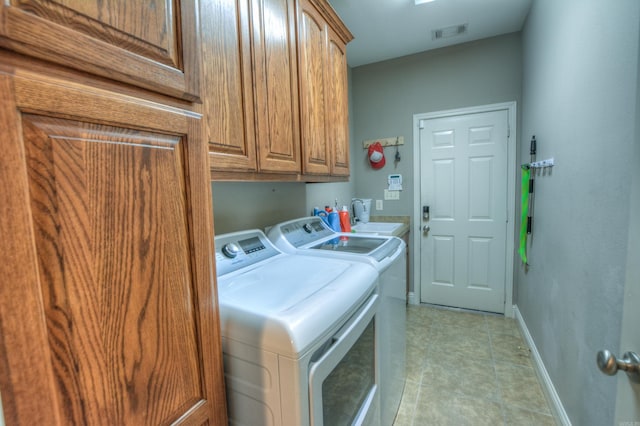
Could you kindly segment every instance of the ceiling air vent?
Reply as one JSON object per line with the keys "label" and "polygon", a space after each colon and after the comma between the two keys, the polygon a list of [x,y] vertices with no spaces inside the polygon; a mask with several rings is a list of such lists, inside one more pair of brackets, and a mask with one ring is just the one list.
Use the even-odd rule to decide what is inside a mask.
{"label": "ceiling air vent", "polygon": [[432,33],[432,39],[437,40],[461,35],[466,33],[468,28],[468,24],[464,24],[456,25],[439,29],[433,30]]}

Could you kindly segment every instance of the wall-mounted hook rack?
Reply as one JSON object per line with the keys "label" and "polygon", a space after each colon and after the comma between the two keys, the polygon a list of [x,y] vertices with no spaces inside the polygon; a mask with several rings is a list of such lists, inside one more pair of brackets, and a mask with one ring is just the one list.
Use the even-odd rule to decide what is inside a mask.
{"label": "wall-mounted hook rack", "polygon": [[523,167],[534,168],[543,168],[552,167],[555,165],[553,156],[552,158],[547,159],[545,160],[532,162],[527,164],[524,164]]}
{"label": "wall-mounted hook rack", "polygon": [[404,145],[404,136],[397,136],[395,137],[383,138],[363,141],[363,148],[366,149],[372,144],[379,141],[382,147],[393,146]]}

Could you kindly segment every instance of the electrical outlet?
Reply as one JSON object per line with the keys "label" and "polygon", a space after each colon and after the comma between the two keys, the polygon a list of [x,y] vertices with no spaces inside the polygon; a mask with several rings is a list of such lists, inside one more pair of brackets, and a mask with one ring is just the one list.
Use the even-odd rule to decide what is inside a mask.
{"label": "electrical outlet", "polygon": [[376,210],[383,210],[383,200],[376,200]]}

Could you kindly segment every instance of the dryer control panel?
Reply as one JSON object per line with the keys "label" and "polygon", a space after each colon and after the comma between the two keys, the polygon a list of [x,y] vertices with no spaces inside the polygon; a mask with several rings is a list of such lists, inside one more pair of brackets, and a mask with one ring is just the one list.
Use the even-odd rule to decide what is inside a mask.
{"label": "dryer control panel", "polygon": [[239,269],[246,268],[270,258],[282,254],[268,239],[261,230],[251,230],[246,231],[220,235],[215,237],[216,261],[216,273],[218,277],[235,271]]}
{"label": "dryer control panel", "polygon": [[335,234],[335,231],[331,230],[320,217],[306,217],[281,224],[274,232],[280,232],[289,244],[296,248],[301,247],[324,238]]}

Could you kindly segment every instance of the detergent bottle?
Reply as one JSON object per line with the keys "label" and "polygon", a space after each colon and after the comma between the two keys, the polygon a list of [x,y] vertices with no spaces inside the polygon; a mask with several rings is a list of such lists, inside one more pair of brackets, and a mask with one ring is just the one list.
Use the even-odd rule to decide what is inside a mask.
{"label": "detergent bottle", "polygon": [[341,232],[340,220],[338,212],[334,209],[328,214],[328,221],[330,228],[337,232]]}
{"label": "detergent bottle", "polygon": [[339,212],[340,224],[341,232],[351,232],[350,214],[349,213],[347,206],[343,206],[342,210]]}

